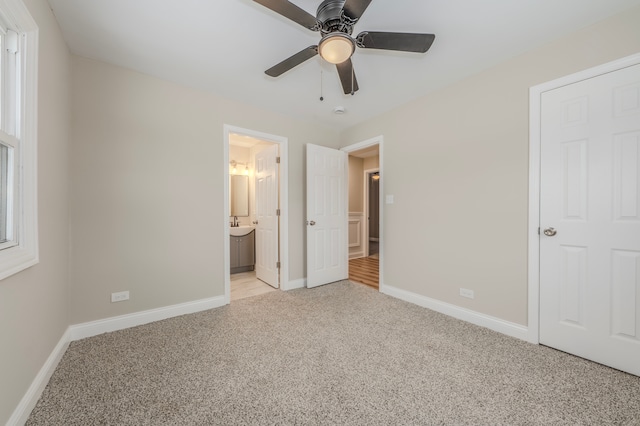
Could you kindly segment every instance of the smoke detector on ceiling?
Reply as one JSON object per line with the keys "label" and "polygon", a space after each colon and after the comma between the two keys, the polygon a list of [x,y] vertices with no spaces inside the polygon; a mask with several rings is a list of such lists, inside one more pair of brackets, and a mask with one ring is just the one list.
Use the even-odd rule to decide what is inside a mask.
{"label": "smoke detector on ceiling", "polygon": [[340,115],[345,113],[346,111],[344,107],[342,106],[336,106],[333,110],[334,113]]}

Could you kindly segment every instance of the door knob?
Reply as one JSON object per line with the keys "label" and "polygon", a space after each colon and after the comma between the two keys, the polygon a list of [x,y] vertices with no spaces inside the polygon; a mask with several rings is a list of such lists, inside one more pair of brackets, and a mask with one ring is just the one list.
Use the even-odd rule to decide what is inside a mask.
{"label": "door knob", "polygon": [[307,223],[308,225],[313,226],[317,223],[316,222],[312,220],[313,221],[308,221]]}
{"label": "door knob", "polygon": [[555,236],[557,233],[557,231],[552,227],[548,228],[547,228],[543,230],[544,235],[549,236]]}

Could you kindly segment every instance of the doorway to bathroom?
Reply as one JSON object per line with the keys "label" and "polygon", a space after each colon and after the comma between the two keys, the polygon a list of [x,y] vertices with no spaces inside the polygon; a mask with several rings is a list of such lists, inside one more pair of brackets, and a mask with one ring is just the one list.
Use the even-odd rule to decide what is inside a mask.
{"label": "doorway to bathroom", "polygon": [[369,140],[343,148],[348,154],[349,217],[348,222],[349,280],[369,286],[376,289],[380,289],[382,240],[381,236],[382,216],[381,202],[382,170],[382,137]]}
{"label": "doorway to bathroom", "polygon": [[288,179],[287,164],[287,138],[225,125],[225,175],[226,179],[224,204],[225,234],[229,236],[225,242],[225,299],[227,303],[243,298],[255,296],[279,289],[287,289],[288,281],[288,237],[287,184]]}

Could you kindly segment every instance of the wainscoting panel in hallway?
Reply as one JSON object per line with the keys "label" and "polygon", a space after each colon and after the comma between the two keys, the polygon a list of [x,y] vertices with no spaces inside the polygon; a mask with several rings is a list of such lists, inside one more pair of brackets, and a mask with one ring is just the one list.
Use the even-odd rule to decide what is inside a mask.
{"label": "wainscoting panel in hallway", "polygon": [[349,281],[361,283],[377,289],[379,288],[379,260],[377,255],[373,256],[353,259],[349,260]]}

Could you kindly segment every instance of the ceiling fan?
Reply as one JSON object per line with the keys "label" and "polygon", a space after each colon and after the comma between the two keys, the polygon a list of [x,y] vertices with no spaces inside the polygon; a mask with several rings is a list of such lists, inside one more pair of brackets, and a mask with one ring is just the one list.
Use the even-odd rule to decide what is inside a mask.
{"label": "ceiling fan", "polygon": [[319,54],[325,60],[330,63],[335,64],[340,78],[344,93],[352,95],[359,89],[351,59],[356,47],[362,48],[424,53],[430,48],[435,38],[434,34],[363,31],[354,38],[352,34],[353,28],[367,8],[372,0],[324,0],[317,9],[316,17],[287,0],[253,0],[256,2],[293,21],[313,31],[319,31],[322,37],[318,45],[310,46],[268,69],[264,72],[271,77],[276,77]]}

